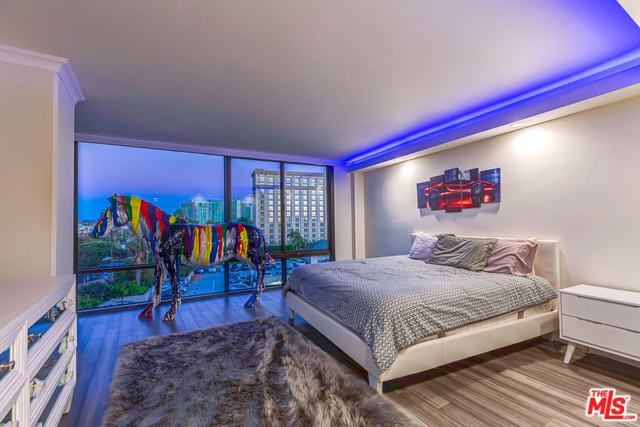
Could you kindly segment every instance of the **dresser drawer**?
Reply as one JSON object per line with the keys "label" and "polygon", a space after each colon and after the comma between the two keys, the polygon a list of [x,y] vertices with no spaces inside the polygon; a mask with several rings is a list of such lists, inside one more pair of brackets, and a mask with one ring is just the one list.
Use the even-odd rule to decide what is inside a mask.
{"label": "dresser drawer", "polygon": [[636,357],[640,357],[640,332],[637,332],[577,318],[563,314],[561,320],[561,336],[569,340],[573,340],[598,347],[607,350],[611,350]]}
{"label": "dresser drawer", "polygon": [[599,323],[604,323],[610,325],[635,331],[640,331],[640,306],[630,305],[568,294],[561,294],[561,306],[562,314],[571,316]]}
{"label": "dresser drawer", "polygon": [[[0,369],[0,426],[9,423],[14,426],[26,427],[40,425],[51,427],[59,425],[64,410],[68,408],[75,384],[73,377],[67,386],[63,387],[65,393],[55,401],[58,383],[65,369],[75,371],[76,367],[75,341],[71,342],[70,337],[77,335],[75,303],[75,284],[74,275],[49,277],[42,279],[25,280],[12,286],[20,290],[21,299],[9,298],[0,299],[0,319],[10,319],[0,321],[0,364],[10,365],[12,369]],[[45,382],[36,397],[31,398],[32,383],[42,384],[33,380],[37,373]],[[65,350],[61,355],[58,350]],[[6,372],[3,378],[1,371]]]}

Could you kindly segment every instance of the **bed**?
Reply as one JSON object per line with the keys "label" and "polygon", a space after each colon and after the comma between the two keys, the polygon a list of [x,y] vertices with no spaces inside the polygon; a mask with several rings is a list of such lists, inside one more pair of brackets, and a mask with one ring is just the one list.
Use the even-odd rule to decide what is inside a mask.
{"label": "bed", "polygon": [[[283,290],[292,324],[296,312],[368,372],[369,385],[381,394],[384,382],[419,372],[539,336],[553,333],[558,330],[557,291],[560,286],[558,241],[552,240],[535,240],[536,246],[530,261],[534,274],[508,274],[473,270],[447,265],[433,265],[423,259],[412,259],[408,255],[305,265],[294,269]],[[518,308],[499,313],[471,294],[472,301],[453,304],[455,314],[447,313],[444,320],[432,320],[432,314],[412,313],[434,305],[437,311],[444,313],[443,302],[431,303],[431,297],[414,294],[417,284],[427,280],[434,280],[436,284],[428,284],[446,299],[448,294],[470,294],[479,286],[465,284],[467,280],[483,280],[488,289],[498,288],[509,298],[493,297],[494,301],[517,300]],[[510,284],[512,279],[534,285],[533,296],[511,297],[515,291],[503,290],[502,286],[521,286]],[[377,300],[380,294],[384,304],[392,309],[392,315],[379,315],[378,310],[368,306],[369,300]],[[511,242],[520,239],[465,237],[453,236],[457,240]],[[439,277],[454,284],[456,289],[443,293]],[[394,328],[402,332],[398,336],[386,337],[379,331]],[[475,306],[482,307],[480,315],[466,312],[476,310]],[[397,319],[408,319],[408,324],[398,323]],[[430,237],[444,241],[446,235]],[[356,298],[351,292],[362,292]],[[379,282],[381,290],[375,290]],[[460,311],[454,307],[465,307]],[[358,299],[366,302],[355,303]]]}

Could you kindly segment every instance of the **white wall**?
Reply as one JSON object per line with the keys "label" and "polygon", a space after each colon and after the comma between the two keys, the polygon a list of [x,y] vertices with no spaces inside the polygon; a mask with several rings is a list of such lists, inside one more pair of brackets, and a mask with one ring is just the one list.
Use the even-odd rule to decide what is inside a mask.
{"label": "white wall", "polygon": [[[366,242],[367,257],[407,253],[410,246],[409,233],[417,230],[475,235],[535,237],[560,240],[563,286],[585,283],[640,291],[640,284],[635,271],[638,265],[640,230],[640,97],[638,97],[471,144],[365,173],[364,186]],[[502,176],[502,202],[456,213],[435,212],[417,209],[416,184],[453,167],[486,169],[500,167]]]}
{"label": "white wall", "polygon": [[334,256],[336,260],[345,259],[352,259],[354,256],[353,242],[352,240],[353,232],[351,188],[351,175],[346,172],[343,167],[334,167],[334,174],[333,178],[334,206],[335,250]]}
{"label": "white wall", "polygon": [[53,80],[50,72],[18,65],[0,62],[0,141],[2,148],[0,159],[0,180],[2,187],[2,201],[0,211],[0,265],[2,272],[0,276],[0,288],[27,277],[49,277],[51,273],[52,243],[52,203],[51,184],[52,176]]}

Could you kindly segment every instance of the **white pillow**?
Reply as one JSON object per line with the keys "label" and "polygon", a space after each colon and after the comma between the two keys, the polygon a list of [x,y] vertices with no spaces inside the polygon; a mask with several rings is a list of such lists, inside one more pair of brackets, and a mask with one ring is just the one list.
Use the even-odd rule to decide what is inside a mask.
{"label": "white pillow", "polygon": [[409,253],[409,257],[413,259],[426,260],[431,253],[435,247],[438,239],[437,235],[420,232],[415,232],[417,233],[412,233],[413,243]]}

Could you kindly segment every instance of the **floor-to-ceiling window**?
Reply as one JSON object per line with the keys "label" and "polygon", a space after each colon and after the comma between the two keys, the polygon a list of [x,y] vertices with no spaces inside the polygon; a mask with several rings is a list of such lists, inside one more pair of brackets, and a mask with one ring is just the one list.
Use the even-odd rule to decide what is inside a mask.
{"label": "floor-to-ceiling window", "polygon": [[[282,253],[279,221],[280,213],[279,199],[280,195],[280,162],[233,158],[230,161],[231,179],[230,177],[231,200],[230,220],[246,222],[255,225],[263,231],[266,243],[273,257]],[[230,263],[230,274],[229,278],[230,290],[246,288],[250,288],[254,282],[254,272],[245,265],[238,263]],[[282,260],[278,259],[277,263],[268,265],[264,278],[266,287],[282,285]]]}
{"label": "floor-to-ceiling window", "polygon": [[[147,303],[154,292],[154,256],[135,235],[134,231],[143,232],[139,215],[149,215],[149,204],[174,217],[173,221],[203,224],[212,224],[230,221],[253,224],[262,230],[270,253],[275,259],[275,264],[268,264],[264,283],[268,287],[281,286],[292,269],[304,263],[323,262],[331,258],[330,197],[331,168],[325,166],[232,157],[82,142],[77,142],[77,230],[76,263],[79,309],[84,310]],[[257,274],[247,265],[233,261],[222,265],[180,266],[180,290],[182,298],[253,290]],[[93,236],[94,226],[111,204],[108,199],[115,194],[132,197],[124,198],[131,221],[98,237]],[[171,287],[169,281],[163,281],[161,291],[162,300],[171,298]]]}

